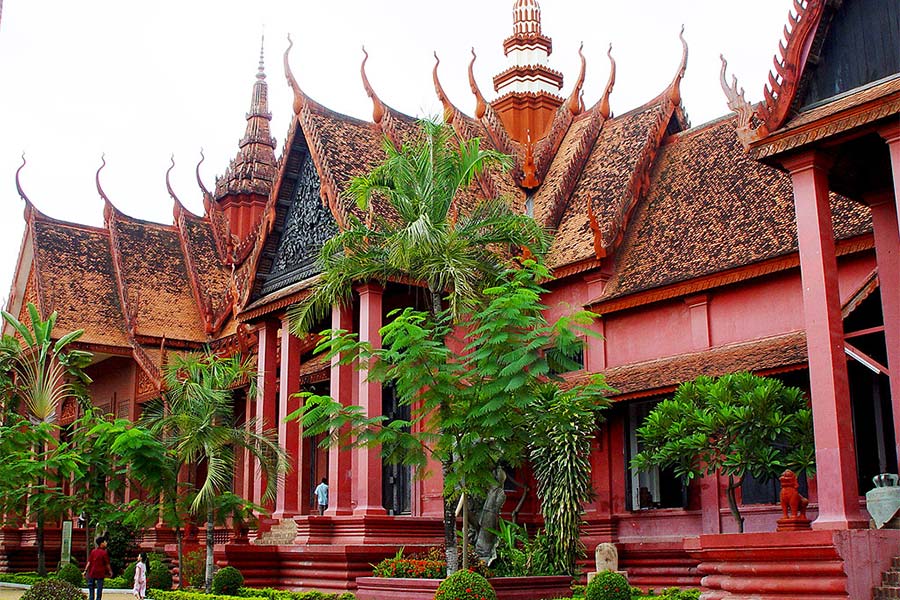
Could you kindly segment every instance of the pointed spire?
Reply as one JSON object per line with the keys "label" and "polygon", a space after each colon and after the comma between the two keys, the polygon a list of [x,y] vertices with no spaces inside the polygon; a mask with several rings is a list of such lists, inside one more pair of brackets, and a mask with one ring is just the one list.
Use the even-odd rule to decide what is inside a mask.
{"label": "pointed spire", "polygon": [[266,76],[264,66],[264,45],[260,52],[260,60],[253,88],[250,110],[247,114],[247,123],[244,137],[240,140],[238,152],[223,177],[216,180],[215,199],[220,200],[229,195],[250,194],[259,194],[267,197],[276,176],[276,161],[274,151],[276,143],[270,132],[270,123],[272,116],[268,109]]}

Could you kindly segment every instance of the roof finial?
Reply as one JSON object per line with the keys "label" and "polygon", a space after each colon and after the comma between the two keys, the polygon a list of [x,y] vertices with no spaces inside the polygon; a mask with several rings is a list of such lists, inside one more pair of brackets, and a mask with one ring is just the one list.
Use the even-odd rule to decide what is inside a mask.
{"label": "roof finial", "polygon": [[738,83],[737,78],[733,73],[730,87],[726,81],[727,62],[723,55],[719,54],[722,64],[720,72],[720,83],[727,100],[727,106],[738,116],[737,127],[740,130],[747,130],[750,128],[753,111],[752,107],[745,97],[745,92],[742,87],[738,92]]}
{"label": "roof finial", "polygon": [[476,118],[480,119],[484,116],[487,107],[486,102],[478,86],[474,76],[474,63],[477,57],[473,46],[471,50],[472,56],[468,69],[468,73],[471,90],[476,97],[476,108],[475,112]]}
{"label": "roof finial", "polygon": [[20,183],[20,173],[23,169],[27,163],[25,156],[25,152],[23,151],[21,156],[22,160],[22,164],[20,165],[15,174],[15,178],[16,188],[19,195],[21,199],[25,202],[27,206],[31,206],[32,204],[30,200],[25,193]]}
{"label": "roof finial", "polygon": [[201,159],[196,166],[195,171],[196,179],[199,186],[204,195],[211,197],[212,195],[205,186],[200,175],[200,167],[205,160],[204,150],[201,147],[200,152]]}
{"label": "roof finial", "polygon": [[105,157],[105,153],[102,153],[101,158],[102,164],[98,169],[95,175],[95,181],[97,190],[100,196],[104,201],[105,203],[112,204],[108,197],[104,191],[100,182],[100,172],[105,168],[106,164]]}
{"label": "roof finial", "polygon": [[688,54],[688,45],[683,36],[684,30],[684,25],[682,25],[679,37],[683,47],[683,52],[680,65],[675,77],[669,89],[669,98],[674,105],[677,106],[681,104],[681,99],[680,84],[686,70]]}
{"label": "roof finial", "polygon": [[438,69],[440,62],[440,60],[435,50],[434,55],[436,61],[433,70],[433,77],[436,93],[444,108],[444,122],[448,123],[452,121],[455,109],[446,94],[440,82],[438,75]]}
{"label": "roof finial", "polygon": [[574,116],[581,112],[581,98],[580,100],[581,90],[585,79],[586,67],[586,60],[583,51],[583,43],[582,41],[578,51],[581,63],[580,74],[573,90],[569,98],[567,105],[569,110]]}
{"label": "roof finial", "polygon": [[171,198],[175,201],[176,205],[176,212],[178,206],[183,206],[180,200],[175,193],[171,185],[170,178],[170,172],[174,169],[175,165],[174,156],[174,152],[170,157],[171,164],[169,168],[167,169],[165,177],[166,181],[166,187],[169,194]]}
{"label": "roof finial", "polygon": [[264,32],[261,37],[261,41],[260,56],[258,66],[258,70],[256,78],[263,81],[266,77],[264,63],[264,47],[265,37]]}
{"label": "roof finial", "polygon": [[373,102],[373,119],[375,123],[380,123],[384,115],[385,111],[384,105],[378,97],[371,85],[367,77],[365,69],[369,56],[364,46],[361,48],[364,56],[361,66],[361,74],[363,81],[364,88],[367,94]]}
{"label": "roof finial", "polygon": [[610,43],[607,55],[608,55],[610,62],[610,73],[608,81],[600,102],[599,110],[604,119],[610,118],[611,112],[609,99],[615,83],[616,75],[616,64],[612,54],[612,44]]}
{"label": "roof finial", "polygon": [[289,60],[289,54],[293,44],[290,34],[287,37],[289,43],[284,53],[283,61],[286,79],[291,87],[294,95],[293,110],[295,114],[299,114],[305,103],[305,95],[300,88],[291,70]]}

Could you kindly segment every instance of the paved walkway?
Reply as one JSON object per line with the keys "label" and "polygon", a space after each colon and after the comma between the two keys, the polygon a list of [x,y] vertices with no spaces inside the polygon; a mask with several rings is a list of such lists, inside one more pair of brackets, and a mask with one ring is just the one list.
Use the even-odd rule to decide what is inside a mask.
{"label": "paved walkway", "polygon": [[[14,584],[0,583],[0,600],[18,600],[28,587]],[[102,600],[134,600],[134,596],[130,590],[114,590],[110,589],[103,592]],[[87,593],[86,589],[82,590]]]}

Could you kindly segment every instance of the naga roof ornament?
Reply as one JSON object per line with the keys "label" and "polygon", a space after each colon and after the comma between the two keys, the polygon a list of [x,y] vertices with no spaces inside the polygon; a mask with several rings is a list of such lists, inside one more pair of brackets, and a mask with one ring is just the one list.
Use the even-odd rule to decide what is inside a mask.
{"label": "naga roof ornament", "polygon": [[438,77],[438,69],[440,61],[436,51],[434,52],[435,64],[433,70],[433,80],[438,98],[442,104],[444,111],[443,117],[445,123],[450,123],[453,119],[456,109],[449,99]]}
{"label": "naga roof ornament", "polygon": [[477,119],[481,119],[486,112],[487,104],[479,88],[474,76],[474,64],[477,57],[474,47],[472,47],[471,50],[472,58],[468,67],[468,76],[471,89],[476,98],[476,104],[475,115]]}
{"label": "naga roof ornament", "polygon": [[781,127],[789,117],[793,101],[798,92],[809,52],[828,3],[826,0],[793,0],[793,11],[788,11],[788,21],[783,30],[784,39],[779,41],[779,52],[773,59],[773,69],[768,76],[768,81],[763,90],[763,101],[753,106],[745,99],[743,89],[738,91],[737,78],[733,74],[731,86],[727,84],[725,74],[727,63],[723,56],[720,81],[730,109],[738,115],[738,136],[745,145],[764,138]]}
{"label": "naga roof ornament", "polygon": [[364,88],[368,96],[373,101],[373,121],[377,124],[381,123],[386,111],[384,103],[379,98],[369,82],[366,72],[366,64],[370,56],[363,45],[362,50],[364,57],[361,66],[361,75]]}
{"label": "naga roof ornament", "polygon": [[21,156],[22,160],[22,164],[17,168],[15,175],[15,182],[17,191],[21,199],[26,203],[26,207],[30,207],[33,206],[30,200],[27,195],[24,191],[21,185],[20,178],[20,174],[22,170],[23,170],[27,163],[24,151]]}
{"label": "naga roof ornament", "polygon": [[101,156],[101,164],[95,175],[95,183],[97,191],[104,203],[104,222],[106,227],[109,228],[118,211],[112,203],[103,189],[100,180],[100,172],[106,167],[105,152]]}
{"label": "naga roof ornament", "polygon": [[610,44],[607,53],[610,63],[610,72],[607,84],[604,91],[599,104],[598,109],[601,115],[605,119],[610,118],[611,114],[609,99],[614,87],[616,78],[616,62],[612,55],[612,44]]}
{"label": "naga roof ornament", "polygon": [[293,42],[289,33],[288,35],[288,44],[283,56],[283,62],[286,79],[293,92],[294,99],[292,108],[295,115],[299,115],[303,108],[307,103],[309,99],[300,87],[291,69],[289,59],[289,54],[293,46]]}
{"label": "naga roof ornament", "polygon": [[175,193],[171,185],[170,176],[171,171],[175,168],[174,153],[170,157],[170,166],[167,170],[165,176],[166,188],[169,195],[175,203],[176,219],[179,207],[183,207],[182,203]]}
{"label": "naga roof ornament", "polygon": [[680,84],[686,71],[688,55],[688,46],[684,36],[684,25],[682,25],[679,35],[683,50],[681,61],[675,77],[669,87],[668,94],[673,105],[678,106],[681,104],[681,97]]}
{"label": "naga roof ornament", "polygon": [[586,71],[586,60],[583,51],[584,44],[581,42],[578,52],[580,59],[581,66],[579,76],[567,102],[567,106],[572,115],[577,115],[584,111],[583,102],[583,87]]}

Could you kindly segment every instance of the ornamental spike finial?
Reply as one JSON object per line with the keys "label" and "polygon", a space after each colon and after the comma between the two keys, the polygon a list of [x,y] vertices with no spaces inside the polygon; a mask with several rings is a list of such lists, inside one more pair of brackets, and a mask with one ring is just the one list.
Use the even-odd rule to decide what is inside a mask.
{"label": "ornamental spike finial", "polygon": [[98,169],[95,175],[95,182],[97,190],[100,196],[104,201],[106,203],[111,205],[112,204],[102,187],[100,180],[100,173],[106,166],[105,153],[102,153],[101,158],[102,164]]}
{"label": "ornamental spike finial", "polygon": [[305,95],[300,88],[291,70],[289,60],[289,53],[294,44],[289,33],[287,37],[289,43],[284,53],[283,59],[285,74],[288,83],[292,89],[294,97],[293,110],[295,114],[299,114],[305,104],[306,99]]}
{"label": "ornamental spike finial", "polygon": [[16,188],[18,193],[20,197],[26,204],[26,206],[32,206],[31,201],[25,193],[21,185],[20,180],[20,173],[23,169],[27,163],[25,156],[25,152],[23,151],[21,156],[22,160],[22,164],[18,168],[15,174],[15,178]]}
{"label": "ornamental spike finial", "polygon": [[580,98],[583,84],[585,79],[586,67],[586,60],[583,51],[583,43],[582,41],[578,51],[581,64],[580,74],[573,90],[568,100],[567,104],[568,110],[574,115],[581,113],[581,102]]}
{"label": "ornamental spike finial", "polygon": [[615,84],[616,76],[616,62],[612,55],[612,44],[610,43],[607,54],[610,61],[610,73],[608,81],[600,102],[599,110],[604,119],[610,118],[611,110],[609,100],[610,96]]}
{"label": "ornamental spike finial", "polygon": [[727,100],[727,106],[731,110],[738,116],[737,127],[742,130],[746,130],[750,128],[753,111],[752,107],[745,97],[745,93],[743,88],[738,89],[738,83],[736,75],[732,75],[732,84],[729,86],[726,79],[727,61],[721,53],[720,58],[722,65],[720,71],[720,83]]}
{"label": "ornamental spike finial", "polygon": [[468,69],[469,80],[471,89],[476,98],[476,108],[475,112],[476,118],[480,119],[484,116],[487,107],[486,102],[478,86],[474,76],[474,64],[477,57],[473,46],[471,50],[472,57]]}
{"label": "ornamental spike finial", "polygon": [[440,62],[440,60],[435,50],[434,55],[436,61],[433,70],[433,77],[436,93],[444,108],[444,122],[447,123],[451,122],[455,111],[455,108],[450,101],[440,82],[438,75],[438,69]]}
{"label": "ornamental spike finial", "polygon": [[264,60],[264,52],[265,34],[263,33],[261,37],[260,58],[259,56],[258,71],[256,77],[257,79],[262,80],[266,79]]}
{"label": "ornamental spike finial", "polygon": [[201,159],[196,166],[195,170],[196,180],[201,190],[204,195],[211,198],[212,195],[205,186],[200,175],[200,166],[204,163],[205,159],[205,155],[203,150],[201,147],[200,152]]}
{"label": "ornamental spike finial", "polygon": [[373,103],[373,119],[375,123],[380,123],[385,114],[385,106],[378,97],[368,80],[365,68],[369,57],[370,56],[363,45],[362,50],[364,57],[361,66],[361,74],[365,91]]}
{"label": "ornamental spike finial", "polygon": [[170,166],[167,170],[165,175],[166,185],[167,190],[170,196],[176,204],[176,213],[179,207],[183,205],[180,200],[175,193],[171,185],[170,178],[170,172],[174,169],[175,165],[174,156],[174,152],[170,157]]}
{"label": "ornamental spike finial", "polygon": [[685,27],[683,23],[679,35],[683,50],[681,61],[677,72],[669,88],[669,98],[676,107],[681,104],[681,99],[680,84],[684,76],[686,70],[688,55],[688,45],[683,35]]}

